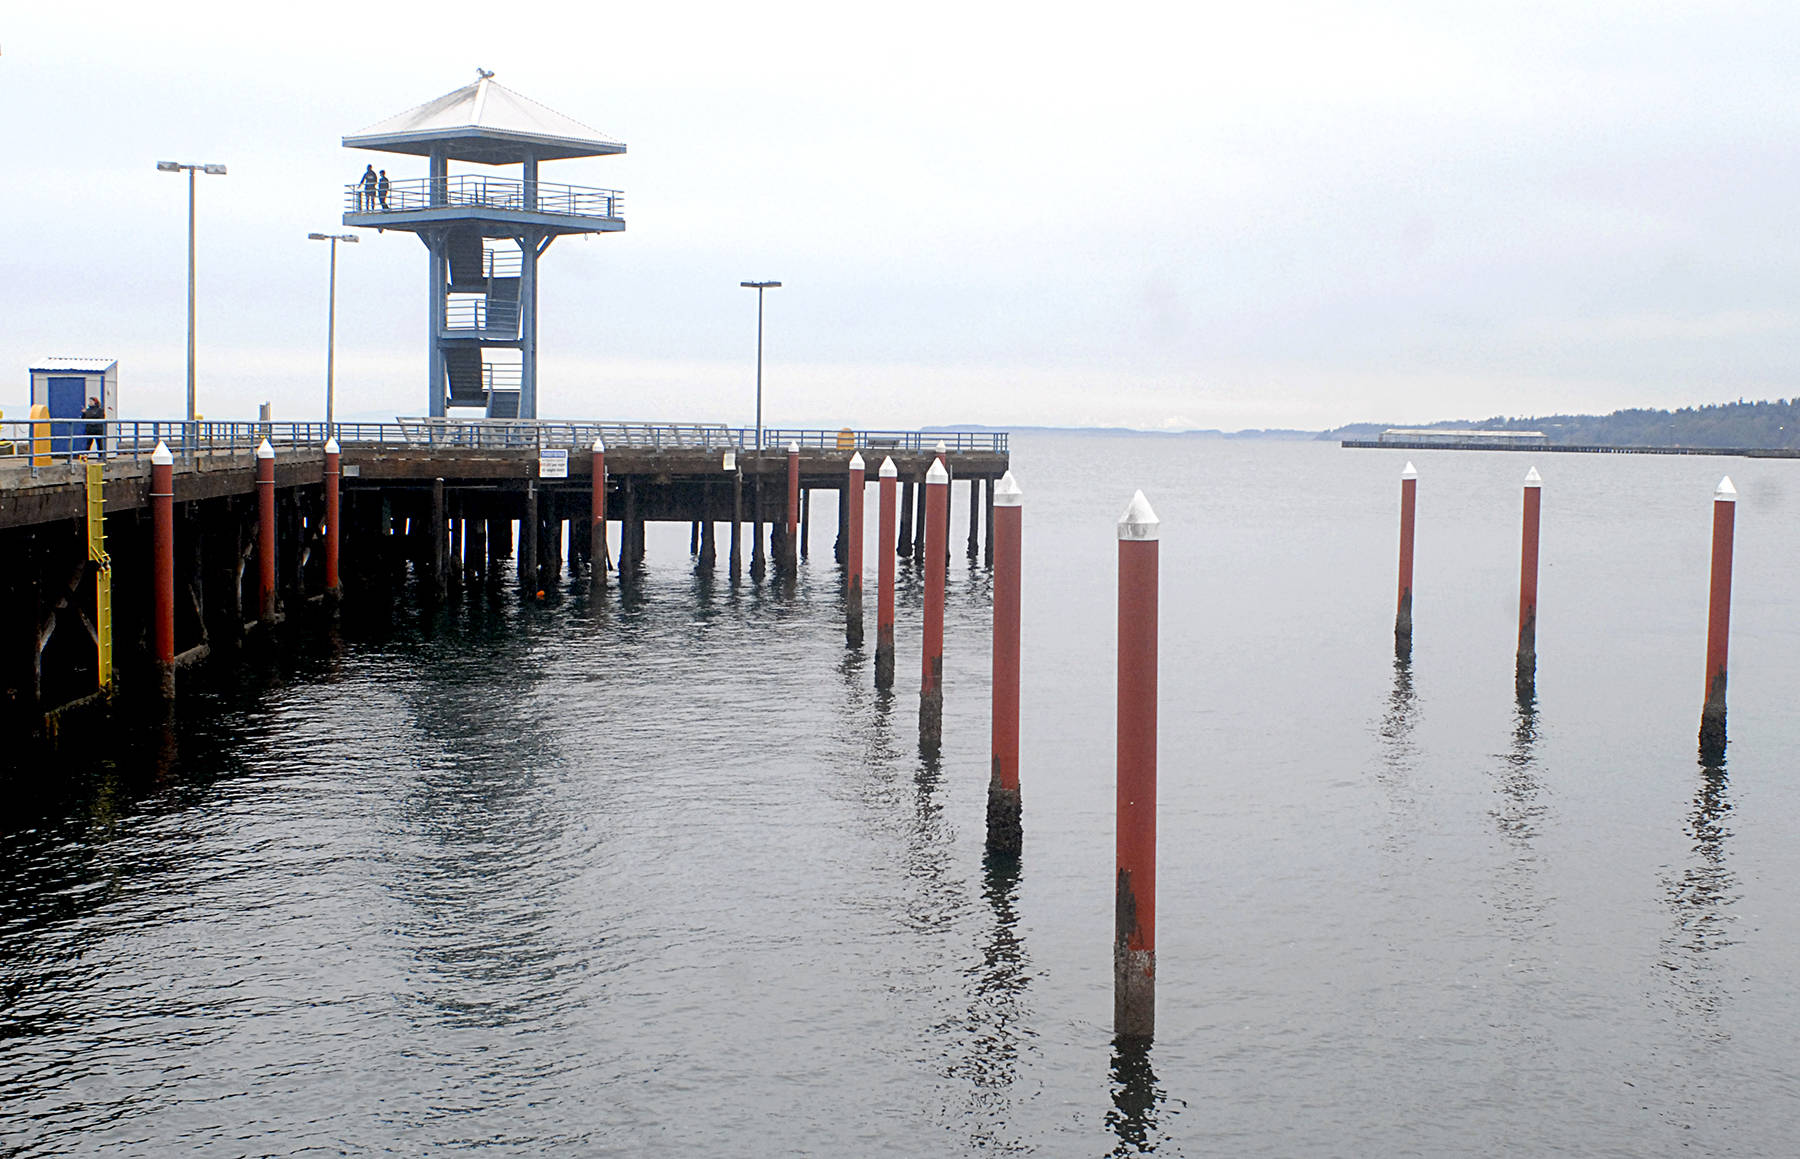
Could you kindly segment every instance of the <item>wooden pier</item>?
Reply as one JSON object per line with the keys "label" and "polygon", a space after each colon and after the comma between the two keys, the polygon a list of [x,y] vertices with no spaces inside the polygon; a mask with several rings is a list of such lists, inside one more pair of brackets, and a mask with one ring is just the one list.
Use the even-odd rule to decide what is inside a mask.
{"label": "wooden pier", "polygon": [[[696,566],[757,583],[784,570],[790,444],[797,448],[803,558],[814,492],[836,494],[835,562],[845,564],[850,460],[858,452],[873,465],[891,457],[906,491],[918,495],[939,449],[955,483],[967,485],[969,552],[991,539],[993,487],[1009,466],[1007,435],[993,432],[766,431],[760,452],[753,431],[730,427],[582,422],[415,420],[375,424],[187,423],[125,420],[106,423],[104,466],[92,488],[80,438],[55,446],[29,423],[11,424],[0,436],[0,592],[7,608],[0,636],[0,727],[52,733],[67,710],[122,695],[155,695],[151,451],[162,442],[173,456],[174,659],[179,668],[246,644],[312,608],[328,619],[339,595],[327,589],[325,443],[332,434],[341,446],[339,550],[344,601],[390,601],[408,584],[428,603],[476,588],[498,591],[513,578],[524,598],[565,583],[632,583],[644,561],[647,523],[688,523]],[[274,454],[274,607],[263,610],[256,449],[266,441]],[[603,523],[594,517],[596,441],[604,446]],[[896,545],[903,559],[923,554],[906,518]],[[116,653],[119,679],[109,670],[108,652]],[[107,585],[115,606],[100,610]]]}

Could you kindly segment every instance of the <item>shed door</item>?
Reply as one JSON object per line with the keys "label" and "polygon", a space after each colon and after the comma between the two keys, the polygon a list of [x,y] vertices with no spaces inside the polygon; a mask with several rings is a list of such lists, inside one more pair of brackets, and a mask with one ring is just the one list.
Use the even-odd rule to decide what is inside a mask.
{"label": "shed door", "polygon": [[[64,377],[48,377],[46,381],[48,410],[52,419],[78,419],[87,404],[87,378],[78,376]],[[66,455],[73,449],[71,442],[74,437],[85,434],[78,423],[66,421],[53,421],[51,425],[52,454]]]}

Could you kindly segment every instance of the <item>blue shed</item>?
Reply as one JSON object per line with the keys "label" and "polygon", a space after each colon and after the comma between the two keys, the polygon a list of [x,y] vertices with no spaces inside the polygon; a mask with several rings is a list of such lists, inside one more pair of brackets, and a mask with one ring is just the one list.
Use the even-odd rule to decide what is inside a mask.
{"label": "blue shed", "polygon": [[[81,416],[90,398],[100,399],[108,420],[117,419],[118,362],[113,358],[51,356],[30,368],[30,403],[47,405],[51,419],[52,454],[63,455],[88,448]],[[109,453],[114,450],[110,436],[104,445]]]}

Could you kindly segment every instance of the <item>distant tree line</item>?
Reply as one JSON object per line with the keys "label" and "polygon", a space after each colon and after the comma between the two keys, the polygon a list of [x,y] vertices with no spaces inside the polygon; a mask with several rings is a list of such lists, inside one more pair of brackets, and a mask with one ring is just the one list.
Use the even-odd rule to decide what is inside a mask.
{"label": "distant tree line", "polygon": [[1358,423],[1323,433],[1325,438],[1370,438],[1395,425],[1425,429],[1497,429],[1542,431],[1552,443],[1598,445],[1721,447],[1757,449],[1800,448],[1800,398],[1705,405],[1671,410],[1636,408],[1618,410],[1606,415],[1495,416],[1481,421],[1456,420],[1427,424],[1390,424]]}

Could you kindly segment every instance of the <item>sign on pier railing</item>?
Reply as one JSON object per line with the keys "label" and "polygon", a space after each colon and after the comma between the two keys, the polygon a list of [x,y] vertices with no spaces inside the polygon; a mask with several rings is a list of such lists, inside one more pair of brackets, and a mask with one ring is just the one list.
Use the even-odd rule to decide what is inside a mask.
{"label": "sign on pier railing", "polygon": [[[47,421],[0,422],[0,462],[33,463],[33,439],[40,445],[34,472],[45,464],[72,464],[88,458],[146,459],[160,441],[179,459],[250,453],[266,438],[276,447],[320,448],[332,433],[341,444],[374,447],[538,451],[549,448],[586,450],[599,438],[610,448],[679,451],[755,451],[756,429],[718,424],[587,421],[405,418],[383,423],[241,422],[162,420],[93,420],[60,418]],[[950,454],[1008,452],[1008,434],[996,431],[891,431],[842,428],[835,430],[763,429],[762,448],[778,451],[793,442],[806,450],[831,450],[848,457],[853,451],[924,455],[942,443]]]}

